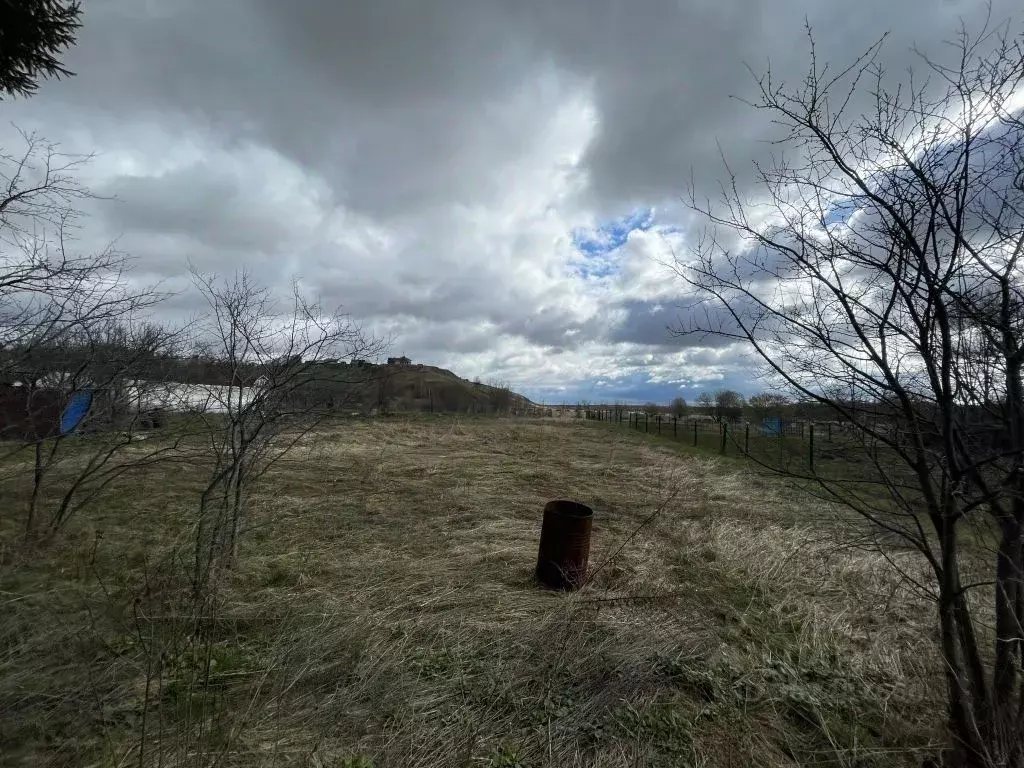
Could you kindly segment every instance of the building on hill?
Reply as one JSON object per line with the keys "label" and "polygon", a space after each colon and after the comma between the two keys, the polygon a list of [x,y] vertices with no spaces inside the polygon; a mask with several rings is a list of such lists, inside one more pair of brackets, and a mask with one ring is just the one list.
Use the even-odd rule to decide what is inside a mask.
{"label": "building on hill", "polygon": [[411,365],[411,360],[405,356],[399,357],[389,357],[387,360],[387,364],[390,365],[407,366]]}

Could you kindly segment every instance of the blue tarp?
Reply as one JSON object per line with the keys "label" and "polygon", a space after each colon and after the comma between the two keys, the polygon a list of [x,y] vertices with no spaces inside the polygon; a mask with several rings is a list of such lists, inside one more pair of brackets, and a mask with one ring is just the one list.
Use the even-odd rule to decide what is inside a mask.
{"label": "blue tarp", "polygon": [[68,434],[74,431],[84,420],[92,404],[93,394],[91,390],[83,390],[72,393],[61,416],[60,429],[61,434]]}
{"label": "blue tarp", "polygon": [[782,419],[778,417],[772,418],[764,418],[762,425],[762,433],[766,435],[782,435],[783,427]]}

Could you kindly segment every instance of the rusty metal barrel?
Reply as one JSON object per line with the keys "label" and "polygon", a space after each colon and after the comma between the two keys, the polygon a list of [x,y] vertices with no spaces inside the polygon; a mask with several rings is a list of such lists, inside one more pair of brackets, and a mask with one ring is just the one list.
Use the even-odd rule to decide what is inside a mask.
{"label": "rusty metal barrel", "polygon": [[567,500],[555,500],[545,504],[536,571],[537,579],[543,584],[554,589],[569,590],[578,588],[585,579],[588,561],[593,513],[591,508],[583,504]]}

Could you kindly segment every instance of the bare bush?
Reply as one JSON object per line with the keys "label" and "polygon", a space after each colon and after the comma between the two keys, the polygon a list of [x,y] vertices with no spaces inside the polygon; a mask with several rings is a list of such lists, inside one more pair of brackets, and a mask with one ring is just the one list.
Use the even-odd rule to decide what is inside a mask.
{"label": "bare bush", "polygon": [[[54,534],[76,509],[89,504],[114,479],[130,467],[151,462],[155,457],[143,451],[126,463],[120,459],[137,423],[131,400],[138,398],[157,373],[153,367],[158,356],[168,354],[175,333],[138,320],[139,316],[163,298],[156,290],[132,286],[126,276],[128,258],[112,249],[83,254],[74,250],[73,235],[80,215],[77,203],[91,195],[77,180],[77,171],[88,158],[63,154],[33,134],[22,134],[25,144],[21,154],[0,156],[0,381],[4,396],[3,454],[32,454],[27,468],[18,461],[5,463],[4,482],[18,482],[27,471],[31,490],[24,517],[25,537]],[[76,397],[80,412],[73,423],[64,423],[64,411]],[[96,440],[82,441],[81,436],[92,431],[102,433]]]}
{"label": "bare bush", "polygon": [[493,378],[487,382],[490,405],[493,411],[500,414],[507,414],[512,408],[514,403],[513,392],[507,382],[498,378]]}
{"label": "bare bush", "polygon": [[244,271],[225,281],[193,271],[194,282],[207,301],[208,312],[197,328],[208,356],[221,364],[227,377],[225,385],[210,389],[208,399],[196,408],[205,423],[213,465],[208,484],[201,495],[194,549],[193,587],[197,595],[203,595],[215,570],[232,562],[245,521],[250,487],[271,465],[289,452],[303,437],[345,403],[361,397],[369,376],[363,366],[340,364],[380,353],[380,342],[368,337],[346,314],[329,312],[303,298],[296,285],[288,305],[281,304],[268,289],[259,285]]}

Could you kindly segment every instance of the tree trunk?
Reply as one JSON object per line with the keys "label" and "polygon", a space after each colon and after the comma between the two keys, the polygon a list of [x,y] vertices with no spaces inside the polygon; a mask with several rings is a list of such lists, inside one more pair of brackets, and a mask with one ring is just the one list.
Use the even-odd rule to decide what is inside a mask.
{"label": "tree trunk", "polygon": [[961,605],[962,599],[957,556],[956,520],[947,515],[941,515],[934,521],[941,547],[941,565],[939,616],[941,650],[946,673],[949,707],[948,725],[954,748],[953,753],[946,762],[947,768],[988,768],[984,760],[985,750],[982,724],[978,722],[976,669],[970,672],[980,660],[971,658],[971,650],[964,645],[969,636],[962,625],[965,614]]}
{"label": "tree trunk", "polygon": [[33,487],[26,516],[25,535],[26,540],[31,539],[33,535],[44,473],[44,465],[42,441],[37,440],[34,447]]}
{"label": "tree trunk", "polygon": [[231,521],[229,531],[229,538],[226,549],[226,560],[228,564],[233,564],[235,559],[238,536],[244,521],[243,515],[244,511],[244,484],[246,480],[244,466],[239,466],[232,477]]}
{"label": "tree trunk", "polygon": [[995,714],[996,727],[1009,726],[1015,717],[1015,698],[1019,674],[1017,666],[1021,643],[1021,618],[1018,614],[1021,584],[1022,534],[1020,522],[1012,517],[1001,522],[1002,535],[997,557],[995,593],[996,617],[996,637],[995,660],[993,673]]}
{"label": "tree trunk", "polygon": [[991,740],[1004,764],[1013,768],[1020,768],[1024,763],[1024,685],[1021,679],[1020,668],[1024,663],[1024,539],[1024,499],[1018,498],[1014,504],[1014,510],[1000,522],[1001,538],[997,559],[995,594],[996,620],[996,642],[993,672],[994,704]]}

